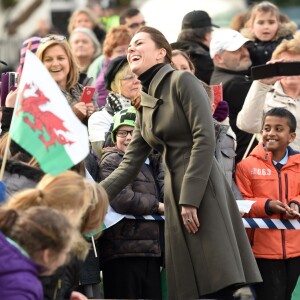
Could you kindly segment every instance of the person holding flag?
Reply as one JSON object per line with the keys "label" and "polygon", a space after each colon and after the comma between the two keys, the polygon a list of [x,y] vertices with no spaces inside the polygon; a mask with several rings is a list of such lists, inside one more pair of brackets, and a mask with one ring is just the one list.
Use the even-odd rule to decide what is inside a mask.
{"label": "person holding flag", "polygon": [[22,75],[18,90],[18,94],[11,125],[9,135],[13,140],[33,156],[38,162],[42,170],[47,173],[54,175],[58,174],[85,159],[89,152],[89,146],[87,128],[76,117],[67,101],[59,88],[47,70],[36,56],[28,50],[27,51]]}

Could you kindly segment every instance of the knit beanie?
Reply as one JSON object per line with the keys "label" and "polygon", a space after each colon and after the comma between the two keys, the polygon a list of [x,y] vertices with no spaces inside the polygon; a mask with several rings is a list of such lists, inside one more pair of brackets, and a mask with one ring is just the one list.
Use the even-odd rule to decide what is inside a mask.
{"label": "knit beanie", "polygon": [[219,122],[221,122],[225,120],[228,117],[229,113],[229,107],[227,102],[225,101],[220,101],[217,106],[214,112],[213,117],[213,118]]}
{"label": "knit beanie", "polygon": [[118,112],[114,115],[113,122],[114,122],[113,129],[111,133],[111,137],[114,144],[116,144],[116,137],[115,139],[116,134],[115,134],[118,128],[123,125],[126,125],[134,127],[135,126],[136,112],[135,108],[132,106],[130,107],[122,110]]}
{"label": "knit beanie", "polygon": [[[27,49],[34,53],[36,53],[38,47],[39,47],[41,39],[41,37],[34,37],[36,36],[26,39],[22,44],[22,46],[20,52],[20,64],[17,70],[17,71],[20,75],[22,72],[23,67],[25,58],[26,52]],[[30,48],[28,48],[29,46],[30,44]]]}

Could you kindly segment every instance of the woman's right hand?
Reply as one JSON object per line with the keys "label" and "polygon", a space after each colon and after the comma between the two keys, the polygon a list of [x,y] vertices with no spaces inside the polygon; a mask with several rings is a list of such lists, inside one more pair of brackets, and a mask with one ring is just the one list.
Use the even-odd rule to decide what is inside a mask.
{"label": "woman's right hand", "polygon": [[88,109],[85,103],[83,102],[79,102],[77,103],[72,107],[74,107],[85,117],[86,117],[88,113]]}

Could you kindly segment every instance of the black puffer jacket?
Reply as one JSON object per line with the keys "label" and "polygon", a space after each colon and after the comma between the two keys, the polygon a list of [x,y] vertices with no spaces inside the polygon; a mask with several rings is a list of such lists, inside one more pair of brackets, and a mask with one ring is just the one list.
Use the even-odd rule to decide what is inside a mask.
{"label": "black puffer jacket", "polygon": [[[162,250],[163,224],[159,221],[149,221],[125,219],[105,230],[98,241],[100,262],[102,266],[107,261],[119,257],[162,257]],[[111,200],[110,204],[115,211],[122,214],[137,215],[144,215],[157,214],[159,201],[162,197],[157,183],[153,175],[153,169],[160,169],[156,167],[152,169],[153,168],[145,163],[134,181],[121,191],[118,196]],[[119,165],[123,158],[124,152],[118,152],[114,147],[108,152],[104,153],[101,162],[100,170],[101,174],[101,179],[108,177]]]}

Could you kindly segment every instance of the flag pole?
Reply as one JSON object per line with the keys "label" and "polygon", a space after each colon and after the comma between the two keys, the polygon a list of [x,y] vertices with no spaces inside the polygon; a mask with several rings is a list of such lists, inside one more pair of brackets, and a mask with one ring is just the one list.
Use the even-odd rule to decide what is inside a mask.
{"label": "flag pole", "polygon": [[253,134],[253,135],[244,154],[242,159],[245,159],[247,157],[251,147],[255,139],[256,135],[257,134]]}
{"label": "flag pole", "polygon": [[95,257],[98,257],[97,252],[97,250],[95,244],[94,237],[92,236],[91,238],[94,251]]}
{"label": "flag pole", "polygon": [[5,148],[3,159],[2,158],[2,163],[0,173],[0,180],[2,180],[4,176],[4,173],[7,160],[8,156],[9,149],[11,142],[11,138],[8,132],[8,136]]}

